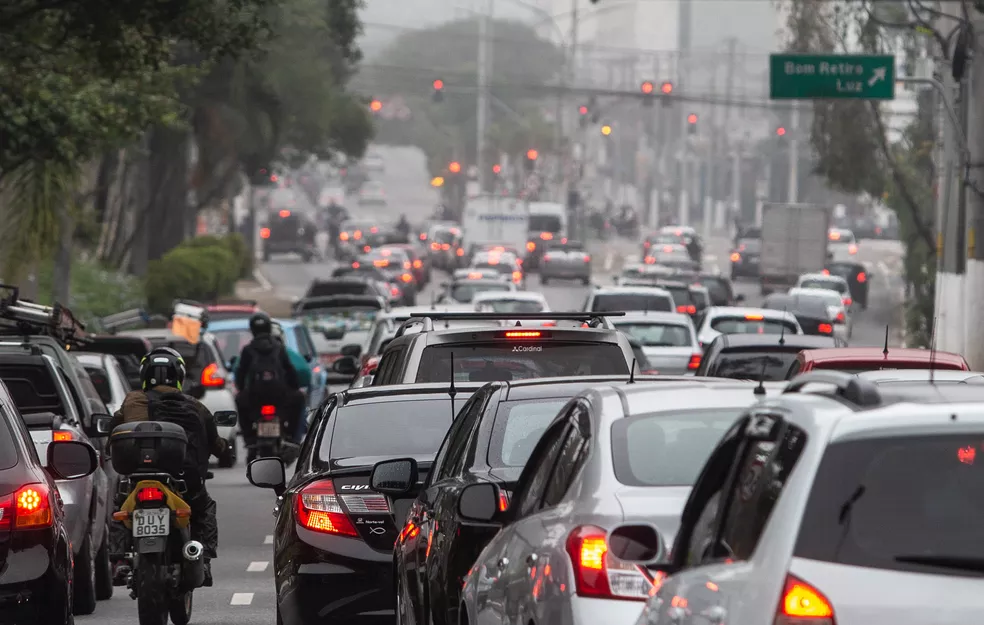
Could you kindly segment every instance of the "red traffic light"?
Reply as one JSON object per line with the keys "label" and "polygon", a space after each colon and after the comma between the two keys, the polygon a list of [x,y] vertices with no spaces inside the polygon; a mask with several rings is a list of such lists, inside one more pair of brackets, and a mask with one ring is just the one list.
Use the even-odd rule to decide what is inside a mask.
{"label": "red traffic light", "polygon": [[537,159],[538,158],[538,154],[537,150],[533,149],[531,149],[527,151],[527,158],[532,161]]}
{"label": "red traffic light", "polygon": [[581,105],[578,110],[580,115],[587,115],[589,111],[588,107],[584,105]]}
{"label": "red traffic light", "polygon": [[661,86],[661,90],[663,94],[668,94],[672,93],[673,89],[673,84],[670,82],[664,82]]}
{"label": "red traffic light", "polygon": [[497,164],[495,164],[492,169],[495,174],[500,174],[501,172],[501,165]]}
{"label": "red traffic light", "polygon": [[455,173],[459,173],[461,170],[461,164],[456,161],[454,161],[450,163],[448,168],[450,172]]}
{"label": "red traffic light", "polygon": [[653,93],[654,89],[654,84],[649,81],[644,81],[641,85],[641,90],[643,94],[649,94]]}
{"label": "red traffic light", "polygon": [[370,104],[370,109],[374,112],[379,112],[382,108],[383,106],[380,100],[372,100]]}
{"label": "red traffic light", "polygon": [[785,128],[780,126],[776,130],[776,134],[781,137],[785,135],[786,134],[786,130]]}
{"label": "red traffic light", "polygon": [[698,116],[695,114],[689,114],[687,118],[687,122],[690,124],[696,124],[698,120]]}
{"label": "red traffic light", "polygon": [[440,79],[436,79],[433,83],[433,88],[438,91],[443,90],[444,86],[444,82]]}

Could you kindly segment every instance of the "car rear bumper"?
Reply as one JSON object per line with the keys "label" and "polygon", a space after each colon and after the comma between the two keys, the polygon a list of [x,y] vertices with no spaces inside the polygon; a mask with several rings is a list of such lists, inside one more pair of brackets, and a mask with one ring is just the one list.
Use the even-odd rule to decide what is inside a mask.
{"label": "car rear bumper", "polygon": [[0,568],[0,624],[15,623],[49,623],[47,610],[65,601],[66,586],[69,582],[70,564],[67,557],[56,558],[55,542],[56,536],[53,530],[47,529],[22,533],[11,542],[4,561]]}
{"label": "car rear bumper", "polygon": [[568,622],[574,625],[596,625],[600,623],[624,623],[629,624],[636,623],[645,605],[644,601],[637,601],[589,598],[575,596],[570,597],[570,610],[571,618]]}
{"label": "car rear bumper", "polygon": [[545,276],[553,278],[589,278],[591,275],[591,266],[586,264],[580,265],[556,265],[548,262],[541,264],[540,269],[541,276]]}

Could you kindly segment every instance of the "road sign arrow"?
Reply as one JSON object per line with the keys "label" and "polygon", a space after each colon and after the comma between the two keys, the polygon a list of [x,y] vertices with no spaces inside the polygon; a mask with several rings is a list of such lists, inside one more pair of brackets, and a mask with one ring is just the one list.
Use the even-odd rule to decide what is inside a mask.
{"label": "road sign arrow", "polygon": [[884,67],[873,68],[873,73],[872,77],[868,81],[869,88],[870,87],[874,86],[877,82],[885,80],[886,76],[887,69],[888,68]]}

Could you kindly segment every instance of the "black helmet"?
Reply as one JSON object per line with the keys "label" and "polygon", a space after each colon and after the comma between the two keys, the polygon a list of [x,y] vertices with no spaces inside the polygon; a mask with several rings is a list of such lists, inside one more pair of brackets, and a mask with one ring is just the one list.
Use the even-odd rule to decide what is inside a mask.
{"label": "black helmet", "polygon": [[272,322],[269,316],[265,313],[261,312],[257,312],[250,317],[249,326],[250,331],[254,337],[265,335],[270,335],[272,331]]}
{"label": "black helmet", "polygon": [[175,349],[168,347],[157,347],[149,352],[142,360],[140,367],[140,376],[142,387],[145,390],[161,385],[171,386],[181,390],[186,374],[186,367],[183,357]]}

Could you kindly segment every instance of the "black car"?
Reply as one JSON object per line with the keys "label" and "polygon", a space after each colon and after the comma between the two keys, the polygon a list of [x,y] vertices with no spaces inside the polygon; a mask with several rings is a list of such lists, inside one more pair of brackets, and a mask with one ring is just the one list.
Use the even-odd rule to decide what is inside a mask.
{"label": "black car", "polygon": [[430,465],[455,416],[480,385],[458,385],[451,399],[448,383],[349,390],[331,395],[324,401],[300,451],[295,473],[287,484],[282,460],[272,457],[251,461],[246,475],[254,486],[273,488],[279,497],[276,515],[274,562],[278,625],[337,622],[358,623],[393,622],[396,605],[393,589],[393,548],[413,498],[391,500],[369,487],[373,465],[387,459],[414,458],[419,472],[415,479],[425,479]]}
{"label": "black car", "polygon": [[53,442],[47,446],[46,469],[42,464],[25,424],[5,386],[0,383],[0,615],[4,623],[72,623],[74,568],[71,542],[65,524],[65,510],[54,479],[71,480],[87,477],[99,467],[96,452],[90,445],[77,441]]}
{"label": "black car", "polygon": [[759,266],[761,250],[761,239],[755,238],[741,238],[736,243],[730,254],[731,268],[731,278],[746,277],[755,278],[759,277]]}
{"label": "black car", "polygon": [[302,299],[318,298],[343,295],[378,296],[387,299],[389,294],[384,285],[373,277],[363,274],[352,274],[347,276],[323,280],[319,279],[312,281]]}
{"label": "black car", "polygon": [[869,282],[869,277],[866,269],[864,265],[860,263],[848,262],[828,262],[824,272],[835,276],[839,276],[843,278],[847,281],[853,301],[866,311],[868,304]]}
{"label": "black car", "polygon": [[282,209],[271,215],[267,223],[261,228],[262,252],[264,261],[268,262],[273,254],[294,253],[300,255],[305,262],[309,262],[318,255],[318,251],[316,241],[317,227],[310,217],[296,213],[286,209]]}
{"label": "black car", "polygon": [[806,335],[833,336],[836,325],[845,321],[832,318],[823,298],[800,295],[777,294],[767,296],[763,304],[763,308],[786,311],[794,315]]}
{"label": "black car", "polygon": [[479,554],[499,529],[492,525],[463,522],[458,516],[458,502],[462,490],[473,483],[488,482],[496,484],[500,492],[499,509],[505,510],[525,465],[543,433],[567,402],[582,390],[601,383],[626,383],[627,377],[560,378],[488,383],[476,392],[455,419],[441,446],[421,488],[415,486],[420,473],[415,460],[409,458],[380,462],[373,471],[372,488],[394,497],[417,496],[410,508],[394,550],[395,592],[400,598],[398,623],[431,623],[435,625],[457,625],[461,590],[464,579]]}
{"label": "black car", "polygon": [[848,346],[843,340],[824,336],[813,336],[802,334],[723,334],[716,337],[706,349],[701,363],[695,375],[700,376],[750,380],[767,382],[785,380],[787,372],[795,363],[797,355],[800,351],[810,349],[821,349]]}
{"label": "black car", "polygon": [[731,280],[726,276],[718,274],[702,273],[697,276],[694,281],[694,286],[702,286],[707,288],[711,302],[711,306],[732,306],[743,302],[745,298],[740,294],[736,294]]}

